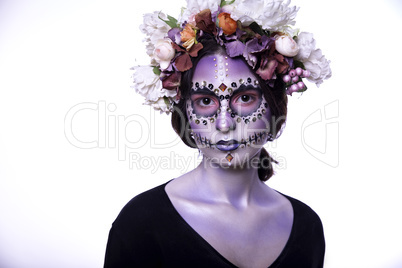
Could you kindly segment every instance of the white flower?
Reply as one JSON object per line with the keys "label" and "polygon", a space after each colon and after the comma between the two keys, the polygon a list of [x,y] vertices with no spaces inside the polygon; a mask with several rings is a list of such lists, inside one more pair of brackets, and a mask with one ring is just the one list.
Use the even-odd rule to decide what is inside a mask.
{"label": "white flower", "polygon": [[260,25],[264,29],[272,31],[286,31],[290,26],[295,24],[295,18],[299,8],[294,6],[289,8],[290,0],[289,0],[284,3],[284,0],[236,0],[232,5],[228,7],[224,7],[224,9],[229,11],[232,10],[231,15],[234,20],[239,20],[245,25],[249,25],[254,21]]}
{"label": "white flower", "polygon": [[147,54],[152,57],[155,47],[155,44],[160,40],[165,38],[167,35],[169,30],[172,29],[162,20],[167,20],[167,16],[161,12],[156,12],[152,13],[148,13],[144,15],[143,23],[140,27],[141,32],[145,34],[146,38],[143,40],[146,42]]}
{"label": "white flower", "polygon": [[132,88],[134,88],[136,92],[145,97],[145,104],[150,105],[156,109],[164,112],[168,112],[170,108],[166,104],[165,107],[161,101],[166,97],[170,101],[171,105],[176,98],[177,94],[176,90],[168,90],[163,88],[162,83],[159,76],[153,72],[153,66],[136,66],[132,68],[134,71],[132,75],[133,83]]}
{"label": "white flower", "polygon": [[210,9],[211,13],[212,13],[216,12],[219,8],[221,1],[222,0],[187,0],[187,7],[182,13],[178,20],[181,25],[184,21],[190,22],[189,19],[191,20],[194,16],[196,14],[206,9]]}
{"label": "white flower", "polygon": [[278,52],[284,56],[291,57],[293,57],[297,55],[299,51],[299,49],[298,45],[290,36],[286,35],[280,35],[276,36],[275,47]]}
{"label": "white flower", "polygon": [[310,81],[314,83],[318,86],[322,83],[324,79],[327,79],[331,77],[332,73],[329,65],[330,61],[326,59],[324,55],[322,55],[322,53],[321,49],[317,49],[312,51],[308,59],[303,62],[306,69],[310,71],[311,73],[310,77],[306,78]]}
{"label": "white flower", "polygon": [[153,70],[154,67],[150,66],[136,66],[132,68],[134,71],[132,75],[133,83],[132,87],[136,90],[135,91],[145,97],[147,97],[153,92],[158,91],[163,88],[162,87],[162,83],[159,76],[154,73]]}
{"label": "white flower", "polygon": [[162,39],[164,40],[160,40],[156,43],[153,55],[154,60],[159,63],[162,70],[166,69],[170,64],[171,61],[175,55],[175,50],[172,46],[172,41],[169,39]]}
{"label": "white flower", "polygon": [[301,32],[297,37],[297,43],[299,47],[299,52],[297,56],[296,55],[296,59],[302,61],[302,62],[310,57],[310,55],[315,48],[316,46],[316,42],[314,38],[312,33],[305,32]]}
{"label": "white flower", "polygon": [[297,38],[297,43],[299,47],[299,52],[296,56],[295,59],[303,63],[306,69],[310,71],[311,73],[310,77],[306,78],[310,81],[313,82],[318,86],[322,83],[324,79],[327,79],[331,77],[332,73],[329,64],[331,63],[325,57],[322,53],[321,49],[316,49],[316,42],[311,33],[305,32],[301,32]]}
{"label": "white flower", "polygon": [[173,105],[172,100],[166,97],[161,97],[155,101],[147,101],[143,104],[149,105],[155,109],[156,110],[161,112],[161,113],[165,112],[167,115],[171,111],[172,103]]}

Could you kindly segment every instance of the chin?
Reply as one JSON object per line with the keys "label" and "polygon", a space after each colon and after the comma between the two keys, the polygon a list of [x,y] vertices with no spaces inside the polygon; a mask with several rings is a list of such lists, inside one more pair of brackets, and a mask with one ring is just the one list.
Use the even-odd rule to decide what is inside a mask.
{"label": "chin", "polygon": [[204,158],[208,159],[207,163],[213,167],[218,167],[230,169],[243,169],[258,168],[259,156],[260,152],[262,148],[262,143],[260,146],[256,145],[252,146],[247,146],[243,145],[232,151],[224,151],[220,150],[215,147],[205,148],[200,149],[203,154]]}

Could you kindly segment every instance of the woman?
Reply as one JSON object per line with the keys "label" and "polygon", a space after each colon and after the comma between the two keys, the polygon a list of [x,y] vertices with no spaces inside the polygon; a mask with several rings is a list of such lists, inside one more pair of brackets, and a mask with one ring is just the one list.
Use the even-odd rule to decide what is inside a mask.
{"label": "woman", "polygon": [[[169,34],[175,54],[170,60],[172,64],[165,64],[163,57],[154,57],[158,63],[164,90],[164,99],[176,97],[170,104],[172,115],[172,126],[188,146],[199,149],[203,156],[202,162],[194,170],[135,197],[125,206],[114,223],[109,235],[104,267],[310,267],[323,267],[325,245],[322,224],[316,213],[306,205],[297,200],[277,192],[264,183],[273,175],[272,160],[263,147],[265,143],[278,137],[286,118],[287,106],[287,93],[293,94],[291,86],[302,80],[291,67],[295,64],[291,60],[278,57],[277,37],[268,37],[264,40],[259,34],[245,41],[246,47],[256,38],[259,45],[256,65],[250,64],[250,57],[234,56],[227,41],[235,35],[243,38],[244,34],[231,31],[219,34],[219,30],[226,31],[228,27],[220,23],[218,28],[209,10],[206,15],[203,11],[195,15],[195,23],[186,21],[184,29],[180,31],[180,41],[176,41],[174,31]],[[265,59],[276,64],[273,72],[284,75],[282,79],[275,79],[271,67],[268,79],[263,66]],[[165,90],[179,80],[178,97]],[[289,81],[286,72],[298,80]],[[192,62],[179,60],[187,56]],[[296,91],[306,90],[300,86]],[[200,33],[192,35],[194,29]],[[220,14],[225,14],[220,6]],[[153,49],[158,53],[158,46]],[[279,65],[286,65],[285,70]]]}

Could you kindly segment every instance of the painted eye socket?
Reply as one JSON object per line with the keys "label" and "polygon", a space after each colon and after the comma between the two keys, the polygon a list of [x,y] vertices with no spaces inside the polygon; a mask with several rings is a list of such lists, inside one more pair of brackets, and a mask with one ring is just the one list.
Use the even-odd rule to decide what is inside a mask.
{"label": "painted eye socket", "polygon": [[262,99],[262,95],[260,90],[252,89],[251,90],[247,90],[234,95],[231,99],[230,106],[233,111],[240,116],[246,116],[251,114],[257,110],[261,104]]}
{"label": "painted eye socket", "polygon": [[220,104],[218,99],[216,97],[201,95],[192,95],[191,98],[193,110],[194,113],[198,115],[207,117],[212,116],[216,113],[219,108]]}

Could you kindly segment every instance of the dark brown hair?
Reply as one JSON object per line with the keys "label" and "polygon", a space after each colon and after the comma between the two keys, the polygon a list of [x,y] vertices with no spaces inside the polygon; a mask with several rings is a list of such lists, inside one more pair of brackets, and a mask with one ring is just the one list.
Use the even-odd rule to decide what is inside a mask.
{"label": "dark brown hair", "polygon": [[[226,51],[222,46],[218,45],[214,38],[208,35],[204,35],[199,41],[203,44],[203,49],[199,51],[198,56],[194,58],[192,58],[193,68],[183,73],[180,88],[181,98],[178,104],[175,105],[171,120],[172,126],[176,132],[181,138],[186,145],[192,148],[197,148],[195,141],[190,135],[190,125],[186,113],[186,100],[189,96],[194,70],[200,59],[206,56],[214,54],[224,53]],[[284,85],[281,79],[276,79],[273,87],[270,86],[256,74],[255,76],[259,81],[264,97],[268,104],[271,112],[270,129],[273,139],[278,138],[286,121],[287,109],[287,96],[284,89]],[[261,181],[267,181],[273,174],[272,162],[277,163],[268,153],[266,149],[262,148],[259,161],[258,174]]]}

